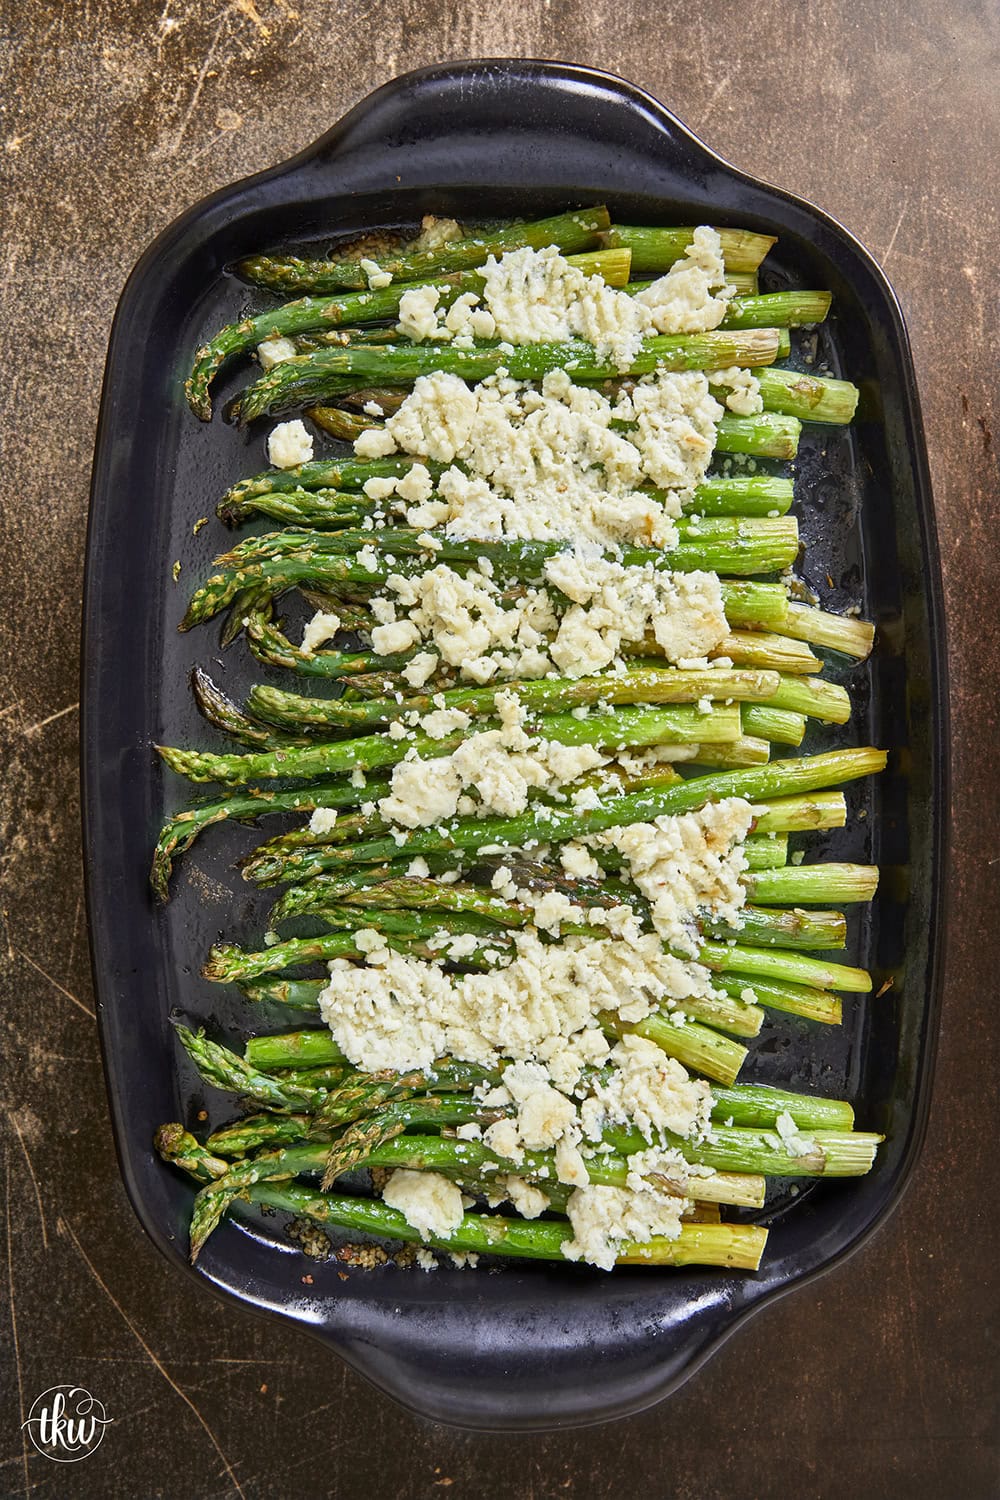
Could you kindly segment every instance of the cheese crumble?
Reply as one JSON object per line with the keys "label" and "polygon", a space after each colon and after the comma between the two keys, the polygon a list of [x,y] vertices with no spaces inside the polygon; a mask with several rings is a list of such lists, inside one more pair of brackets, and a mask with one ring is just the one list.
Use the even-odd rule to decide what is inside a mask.
{"label": "cheese crumble", "polygon": [[311,460],[313,456],[313,439],[300,419],[281,423],[272,430],[268,439],[268,457],[273,466],[284,469],[293,468]]}
{"label": "cheese crumble", "polygon": [[710,973],[697,963],[684,961],[665,951],[655,933],[633,938],[566,937],[559,945],[545,943],[529,929],[515,934],[513,956],[506,965],[483,973],[451,974],[434,961],[409,957],[381,947],[378,964],[359,967],[342,958],[330,961],[330,981],[319,997],[320,1010],[337,1043],[354,1064],[366,1071],[430,1069],[436,1057],[447,1055],[495,1067],[503,1058],[544,1063],[554,1086],[564,1091],[575,1087],[583,1065],[604,1062],[612,1050],[598,1019],[606,1011],[627,1023],[639,1022],[662,1005],[713,994]]}
{"label": "cheese crumble", "polygon": [[[677,542],[674,520],[704,477],[714,447],[716,426],[723,412],[702,372],[658,372],[613,399],[573,383],[563,370],[547,373],[538,389],[502,376],[490,377],[472,389],[456,376],[441,372],[418,377],[411,393],[383,428],[367,429],[354,443],[358,457],[373,458],[396,451],[448,465],[439,478],[434,496],[406,509],[406,520],[414,527],[443,526],[448,535],[476,539],[506,536],[596,542],[605,547],[628,542],[670,548]],[[650,493],[642,487],[653,485],[664,493]]]}

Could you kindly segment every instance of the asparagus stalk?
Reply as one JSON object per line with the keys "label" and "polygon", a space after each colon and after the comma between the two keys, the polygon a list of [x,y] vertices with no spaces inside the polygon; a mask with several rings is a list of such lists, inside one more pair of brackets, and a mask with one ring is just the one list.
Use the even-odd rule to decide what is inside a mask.
{"label": "asparagus stalk", "polygon": [[[798,1142],[787,1142],[775,1131],[714,1125],[710,1138],[694,1141],[664,1133],[665,1139],[679,1150],[689,1162],[729,1172],[742,1171],[782,1177],[820,1176],[839,1177],[865,1175],[872,1167],[877,1146],[885,1138],[879,1134],[838,1129],[811,1130],[801,1135]],[[638,1132],[609,1131],[607,1137],[619,1150],[642,1149]]]}
{"label": "asparagus stalk", "polygon": [[[648,704],[685,704],[719,700],[755,702],[770,697],[779,687],[775,671],[725,670],[685,671],[655,667],[614,674],[572,678],[549,678],[503,683],[503,690],[514,695],[527,712],[545,713],[600,703],[623,705]],[[435,695],[417,694],[398,702],[393,697],[359,702],[303,696],[260,684],[251,687],[247,705],[253,714],[279,726],[310,729],[325,727],[369,728],[433,712],[436,707],[460,710],[472,716],[495,715],[497,688],[458,687]]]}
{"label": "asparagus stalk", "polygon": [[687,763],[700,768],[737,769],[748,766],[765,764],[770,759],[770,745],[767,740],[742,734],[737,740],[721,745],[695,746]]}
{"label": "asparagus stalk", "polygon": [[[169,767],[196,782],[219,781],[240,785],[252,780],[323,776],[395,765],[413,749],[419,758],[436,758],[451,752],[468,737],[469,731],[457,730],[437,740],[420,731],[412,731],[413,738],[396,740],[381,734],[302,748],[279,749],[260,753],[220,755],[167,747],[156,747]],[[663,708],[625,707],[579,720],[570,713],[539,717],[533,727],[540,737],[560,744],[597,746],[707,743],[737,739],[740,733],[739,706],[714,706],[707,714],[685,705]],[[491,720],[476,723],[487,729]]]}
{"label": "asparagus stalk", "polygon": [[854,1125],[854,1109],[848,1101],[800,1094],[764,1085],[746,1084],[728,1088],[717,1085],[712,1086],[713,1103],[712,1117],[732,1126],[773,1129],[780,1114],[789,1114],[799,1130],[852,1130]]}
{"label": "asparagus stalk", "polygon": [[725,413],[717,425],[715,451],[721,453],[790,460],[796,456],[801,432],[801,422],[795,417],[767,411],[751,416],[742,416]]}
{"label": "asparagus stalk", "polygon": [[787,863],[788,845],[787,834],[752,834],[744,841],[743,852],[748,870],[755,871],[782,867]]}
{"label": "asparagus stalk", "polygon": [[[457,1229],[447,1236],[425,1236],[407,1223],[402,1214],[379,1202],[316,1192],[295,1184],[278,1186],[263,1182],[249,1190],[250,1200],[309,1218],[320,1224],[334,1224],[353,1232],[367,1232],[383,1238],[430,1245],[441,1250],[549,1260],[565,1260],[561,1246],[571,1237],[568,1226],[557,1221],[509,1219],[466,1213]],[[618,1264],[708,1265],[757,1271],[766,1245],[767,1229],[738,1224],[683,1224],[676,1240],[659,1237],[644,1244],[622,1242],[617,1255]]]}
{"label": "asparagus stalk", "polygon": [[864,659],[871,653],[875,631],[874,626],[868,622],[848,616],[837,615],[799,603],[789,603],[785,634],[858,659]]}
{"label": "asparagus stalk", "polygon": [[713,987],[722,990],[733,998],[741,998],[751,1003],[825,1024],[840,1025],[842,1013],[842,1003],[839,996],[810,986],[737,973],[728,974],[716,973],[713,977]]}
{"label": "asparagus stalk", "polygon": [[[334,529],[358,525],[363,517],[377,512],[378,504],[353,490],[311,489],[301,487],[263,492],[220,507],[219,518],[232,525],[259,512],[285,524]],[[753,475],[709,479],[697,488],[692,497],[684,502],[684,514],[710,516],[769,517],[786,514],[792,503],[792,481],[776,477]],[[349,415],[336,408],[311,408],[306,414],[335,436],[334,428],[347,432],[342,419]],[[371,418],[363,417],[363,427],[371,426]],[[338,414],[320,417],[321,412]]]}
{"label": "asparagus stalk", "polygon": [[794,291],[761,295],[739,295],[731,298],[722,326],[733,328],[768,327],[795,327],[823,322],[827,316],[832,299],[830,293],[825,291]]}
{"label": "asparagus stalk", "polygon": [[788,608],[787,594],[783,584],[765,583],[728,579],[722,579],[721,584],[724,607],[728,624],[734,630],[742,628],[756,628],[764,630],[782,629]]}
{"label": "asparagus stalk", "polygon": [[192,692],[197,706],[209,723],[243,744],[259,750],[268,750],[309,743],[306,737],[278,731],[272,726],[255,722],[219,688],[201,667],[196,666],[191,673]]}
{"label": "asparagus stalk", "polygon": [[850,697],[846,690],[838,684],[827,682],[820,678],[799,676],[792,674],[781,674],[778,689],[768,698],[768,708],[780,709],[817,718],[825,722],[840,724],[848,722],[851,712]]}
{"label": "asparagus stalk", "polygon": [[855,416],[859,394],[858,388],[850,382],[828,378],[806,375],[792,371],[775,369],[760,371],[758,377],[762,399],[766,410],[795,417],[799,420],[826,424],[845,425]]}
{"label": "asparagus stalk", "polygon": [[792,481],[783,478],[760,475],[710,477],[697,487],[692,498],[684,507],[688,513],[710,515],[770,516],[787,513],[793,501]]}
{"label": "asparagus stalk", "polygon": [[[399,456],[374,460],[316,460],[289,470],[272,469],[238,482],[225,492],[217,508],[220,519],[232,522],[245,518],[243,508],[251,501],[265,495],[311,493],[340,494],[345,504],[360,501],[363,484],[370,478],[401,478],[417,463],[422,463],[436,480],[448,466],[431,460]],[[767,504],[764,515],[776,509],[784,513],[791,501],[791,480],[752,476],[710,476],[696,492],[692,509],[697,511],[721,495],[732,497],[735,509],[737,497],[743,498],[748,507],[756,501]],[[770,436],[770,418],[762,417],[741,419],[750,423],[760,421]],[[797,431],[799,424],[792,422],[791,427]],[[780,419],[784,425],[791,419]]]}
{"label": "asparagus stalk", "polygon": [[866,971],[849,966],[826,962],[793,952],[750,947],[739,944],[710,943],[703,943],[698,952],[698,961],[712,970],[727,973],[733,972],[823,989],[829,989],[855,993],[869,993],[872,987],[871,977]]}
{"label": "asparagus stalk", "polygon": [[822,669],[822,663],[808,648],[784,635],[761,631],[732,631],[712,654],[727,657],[738,667],[780,671],[792,674],[818,672]]}
{"label": "asparagus stalk", "polygon": [[306,491],[344,492],[345,497],[356,492],[360,498],[365,483],[372,478],[402,478],[418,463],[424,465],[433,478],[439,478],[448,466],[434,461],[402,455],[378,459],[319,459],[288,469],[270,469],[239,481],[224,493],[217,508],[219,519],[234,522],[244,518],[241,508],[249,501],[262,495]]}
{"label": "asparagus stalk", "polygon": [[[194,594],[179,628],[184,631],[214,616],[246,590],[263,588],[274,594],[303,582],[336,590],[346,585],[379,587],[394,573],[412,576],[439,562],[469,566],[486,557],[497,579],[543,583],[546,562],[566,549],[567,543],[508,539],[502,542],[473,542],[439,538],[430,564],[425,534],[401,529],[381,532],[287,532],[249,539],[217,560],[217,569]],[[794,561],[799,545],[797,523],[790,517],[734,522],[729,518],[727,530],[681,540],[673,550],[633,547],[619,549],[625,566],[652,564],[655,568],[685,572],[704,569],[741,576],[784,569]],[[369,548],[377,555],[366,564],[358,556]]]}
{"label": "asparagus stalk", "polygon": [[313,812],[317,807],[334,808],[357,805],[363,796],[385,795],[389,787],[386,781],[384,790],[378,787],[361,792],[348,783],[325,785],[315,783],[305,789],[283,791],[255,787],[175,813],[164,824],[157,841],[150,877],[151,886],[159,900],[166,901],[169,896],[168,886],[174,858],[189,849],[204,828],[229,820],[244,822],[253,821],[264,814],[288,812]]}
{"label": "asparagus stalk", "polygon": [[746,703],[741,707],[741,723],[744,733],[752,737],[758,737],[770,743],[798,746],[803,742],[806,726],[806,719],[804,715],[773,707],[768,702],[756,704]]}
{"label": "asparagus stalk", "polygon": [[867,902],[873,899],[878,886],[879,872],[877,867],[836,863],[818,863],[811,865],[792,866],[749,874],[744,878],[748,891],[756,900],[807,906],[829,902],[840,903]]}
{"label": "asparagus stalk", "polygon": [[[693,241],[694,228],[664,228],[613,224],[601,236],[601,243],[610,248],[627,248],[631,253],[632,274],[647,272],[661,274],[682,258],[687,248]],[[740,229],[719,228],[719,232],[726,272],[755,272],[772,246],[777,242],[775,237]]]}
{"label": "asparagus stalk", "polygon": [[682,1063],[689,1070],[726,1085],[734,1084],[747,1055],[747,1048],[728,1037],[723,1036],[708,1027],[686,1019],[683,1010],[665,1014],[655,1013],[637,1023],[625,1023],[610,1012],[601,1016],[602,1026],[608,1034],[617,1038],[629,1033],[634,1033],[654,1043],[667,1055]]}
{"label": "asparagus stalk", "polygon": [[346,411],[335,405],[315,405],[305,409],[305,415],[319,427],[329,435],[340,441],[353,443],[371,425],[370,421],[365,415]]}
{"label": "asparagus stalk", "polygon": [[[572,810],[533,807],[515,818],[459,819],[444,832],[433,828],[412,830],[401,845],[394,838],[368,841],[349,850],[336,850],[314,858],[310,874],[337,868],[344,864],[371,864],[418,854],[430,854],[445,850],[524,847],[531,840],[553,844],[635,822],[647,822],[660,815],[685,812],[728,796],[743,796],[752,801],[764,801],[769,796],[788,796],[824,789],[880,771],[885,766],[886,754],[871,747],[838,751],[736,771],[714,773],[662,787],[610,798],[601,806],[582,815]],[[206,780],[221,769],[205,764],[206,760],[219,761],[222,757],[198,757],[192,766],[191,752],[170,752],[171,758],[182,757],[175,769],[207,773]],[[305,752],[287,752],[285,774],[293,775],[294,758]],[[290,860],[281,879],[295,879]],[[323,747],[324,751],[339,751],[362,742],[355,741],[346,746]],[[229,761],[260,761],[265,758],[236,756]],[[268,774],[260,764],[249,775]]]}
{"label": "asparagus stalk", "polygon": [[765,804],[754,808],[754,832],[760,834],[775,832],[805,831],[841,827],[846,825],[846,801],[842,792],[814,792],[807,796],[775,797]]}
{"label": "asparagus stalk", "polygon": [[[556,344],[482,345],[467,349],[450,345],[400,344],[381,346],[355,346],[319,351],[285,360],[250,385],[239,402],[239,420],[242,426],[263,415],[320,402],[346,388],[345,382],[367,385],[380,382],[412,383],[418,376],[443,371],[470,381],[480,381],[504,368],[516,380],[537,380],[552,369],[568,370],[577,382],[613,379],[622,372],[582,339]],[[732,365],[751,368],[772,363],[779,354],[780,339],[777,329],[751,329],[684,335],[655,335],[647,338],[628,366],[631,374],[648,374],[657,369],[678,370],[726,368]],[[782,398],[792,404],[793,395]]]}
{"label": "asparagus stalk", "polygon": [[326,980],[295,980],[265,976],[259,980],[240,982],[240,988],[245,999],[254,1004],[274,1004],[289,1008],[313,1011],[318,1010],[318,997],[325,985]]}
{"label": "asparagus stalk", "polygon": [[[482,266],[491,255],[498,257],[510,251],[527,247],[538,249],[555,244],[564,254],[588,249],[596,243],[598,234],[609,229],[609,216],[603,205],[526,223],[516,223],[491,231],[483,231],[426,251],[411,251],[398,256],[381,258],[376,262],[380,271],[392,275],[394,282],[407,283],[436,280],[440,275]],[[343,258],[324,261],[289,255],[259,255],[246,258],[237,267],[242,276],[279,293],[297,291],[324,293],[368,286],[368,276],[359,261]],[[611,249],[630,248],[616,244],[605,247]]]}
{"label": "asparagus stalk", "polygon": [[179,1039],[202,1077],[217,1087],[239,1093],[270,1109],[291,1112],[312,1107],[317,1101],[317,1091],[290,1084],[285,1084],[240,1058],[236,1054],[207,1038],[203,1031],[195,1032],[179,1023],[175,1028]]}
{"label": "asparagus stalk", "polygon": [[[699,925],[703,935],[735,940],[743,945],[802,950],[827,950],[844,946],[846,939],[846,922],[841,912],[829,911],[811,913],[747,905],[741,910],[739,926],[733,928],[724,922],[704,921]],[[754,882],[767,876],[748,874],[742,878],[750,893],[757,894]]]}

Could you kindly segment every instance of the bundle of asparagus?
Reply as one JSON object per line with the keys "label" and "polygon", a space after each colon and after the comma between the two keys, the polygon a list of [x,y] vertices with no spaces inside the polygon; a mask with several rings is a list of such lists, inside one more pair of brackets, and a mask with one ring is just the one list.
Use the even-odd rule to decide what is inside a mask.
{"label": "bundle of asparagus", "polygon": [[[696,662],[670,654],[654,611],[632,637],[619,631],[602,668],[556,671],[560,633],[581,605],[558,571],[580,539],[570,532],[463,534],[461,524],[424,524],[399,497],[441,503],[458,483],[480,480],[474,458],[395,442],[422,380],[456,376],[476,390],[525,389],[563,371],[604,401],[605,427],[641,444],[637,393],[675,371],[713,371],[715,389],[752,392],[754,410],[718,409],[710,431],[715,453],[781,461],[795,456],[803,422],[847,423],[858,399],[850,383],[774,367],[789,351],[788,329],[826,317],[828,293],[757,294],[757,270],[772,240],[743,231],[720,231],[727,300],[710,329],[648,333],[624,356],[578,337],[547,342],[449,336],[444,322],[430,336],[407,337],[408,293],[419,292],[433,316],[481,302],[498,259],[555,245],[582,276],[638,300],[663,283],[631,279],[695,265],[703,231],[618,227],[599,209],[413,246],[381,259],[256,257],[240,268],[249,280],[299,299],[226,328],[200,350],[186,390],[196,415],[210,417],[209,383],[227,358],[283,345],[236,405],[241,423],[303,405],[323,432],[357,443],[357,452],[270,470],[231,486],[217,511],[229,526],[266,516],[284,529],[247,538],[218,556],[180,624],[187,630],[225,612],[224,643],[243,633],[256,661],[335,688],[333,696],[256,683],[240,707],[197,670],[193,689],[205,717],[244,747],[238,754],[159,747],[173,772],[223,789],[167,820],[157,844],[151,884],[165,901],[174,860],[211,824],[278,813],[308,816],[246,858],[243,877],[261,888],[281,886],[257,952],[219,943],[204,964],[208,980],[240,984],[248,1003],[279,1017],[321,1012],[329,1026],[252,1037],[244,1058],[184,1027],[178,1035],[206,1082],[241,1095],[257,1112],[198,1141],[179,1124],[161,1127],[157,1149],[200,1183],[192,1226],[193,1258],[229,1208],[244,1199],[347,1230],[458,1252],[578,1259],[583,1207],[595,1189],[618,1192],[617,1207],[655,1192],[676,1210],[667,1232],[635,1236],[624,1217],[596,1261],[757,1267],[767,1232],[749,1223],[718,1223],[718,1205],[760,1208],[766,1177],[853,1175],[870,1170],[879,1136],[854,1132],[851,1105],[735,1082],[768,1011],[837,1025],[842,995],[870,990],[867,972],[817,956],[846,945],[843,905],[873,898],[878,872],[869,866],[789,862],[788,835],[843,826],[848,810],[839,786],[882,769],[884,754],[864,747],[772,761],[772,745],[800,745],[809,719],[838,726],[851,717],[847,691],[822,677],[825,650],[859,661],[871,650],[872,627],[801,602],[789,571],[800,550],[791,478],[780,472],[707,473],[679,489],[641,477],[629,487],[662,532],[591,544],[586,558],[634,593],[640,581],[714,580],[722,629]],[[705,980],[634,1015],[610,1002],[593,1016],[604,1060],[578,1068],[566,1098],[607,1102],[622,1039],[636,1038],[696,1080],[707,1113],[676,1130],[607,1111],[567,1168],[559,1147],[518,1144],[517,1058],[503,1051],[372,1070],[335,1035],[330,993],[391,955],[454,983],[512,974],[529,941],[581,953],[587,945],[646,944]],[[692,907],[683,932],[665,929],[657,897],[619,837],[728,805],[746,804],[745,827],[726,852],[738,870],[737,905]],[[489,580],[491,607],[512,614],[541,599],[537,647],[548,669],[524,675],[494,663],[487,682],[429,629],[385,630],[399,615],[386,601],[442,571],[459,586]],[[494,749],[514,723],[517,753],[580,755],[561,776],[537,777],[514,808],[469,775],[443,817],[400,815],[402,777],[419,761],[445,781],[471,745]],[[458,1186],[465,1198],[448,1223],[330,1186],[359,1167]],[[278,601],[294,589],[318,610],[319,629],[296,646],[277,615]],[[483,1211],[483,1202],[538,1214],[528,1221]],[[332,964],[333,978],[295,975],[314,963]],[[321,1191],[288,1181],[319,1175]]]}

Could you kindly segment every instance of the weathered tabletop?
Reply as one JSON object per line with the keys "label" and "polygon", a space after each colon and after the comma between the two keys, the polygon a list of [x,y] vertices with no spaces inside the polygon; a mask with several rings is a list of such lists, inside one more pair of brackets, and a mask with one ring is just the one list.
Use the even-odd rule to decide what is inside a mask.
{"label": "weathered tabletop", "polygon": [[[8,1325],[0,1332],[0,1488],[5,1495],[198,1497],[397,1496],[607,1497],[623,1489],[658,1497],[993,1497],[1000,1489],[997,1449],[996,1254],[991,1234],[996,1083],[986,1074],[996,1010],[998,750],[996,592],[996,382],[1000,14],[994,4],[829,0],[821,7],[762,0],[750,11],[717,0],[527,1],[505,7],[377,0],[38,0],[0,7],[4,379],[0,386],[3,461],[0,731],[2,735],[3,1109]],[[918,1175],[898,1214],[851,1263],[752,1320],[678,1396],[643,1416],[606,1429],[518,1439],[469,1436],[422,1424],[391,1405],[303,1336],[221,1305],[162,1263],[134,1219],[118,1179],[97,1045],[82,898],[77,779],[78,625],[89,468],[106,337],[124,277],[151,237],[204,193],[299,150],[374,85],[411,66],[472,55],[551,55],[617,71],[658,95],[713,147],[751,172],[816,201],[855,231],[889,270],[909,316],[927,425],[947,586],[955,755],[953,911],[943,1035],[930,1133]],[[22,1411],[49,1385],[84,1383],[115,1418],[100,1449],[82,1463],[56,1466],[21,1440]]]}

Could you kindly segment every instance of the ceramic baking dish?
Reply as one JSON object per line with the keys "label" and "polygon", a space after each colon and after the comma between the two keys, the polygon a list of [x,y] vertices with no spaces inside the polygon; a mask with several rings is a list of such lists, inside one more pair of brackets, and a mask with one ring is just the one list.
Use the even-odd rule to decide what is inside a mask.
{"label": "ceramic baking dish", "polygon": [[[83,767],[87,876],[93,962],[110,1099],[124,1181],[140,1221],[167,1257],[221,1294],[304,1327],[394,1398],[433,1418],[479,1428],[553,1427],[633,1413],[672,1391],[753,1311],[844,1259],[893,1208],[914,1165],[927,1116],[944,930],[942,824],[947,806],[947,723],[938,552],[914,377],[904,324],[893,292],[867,252],[828,215],[723,163],[650,96],[610,75],[543,61],[501,60],[448,65],[406,75],[378,90],[299,157],[207,198],[160,235],[130,276],[113,326],[97,440],[86,568]],[[214,829],[181,864],[170,906],[156,910],[146,887],[151,848],[164,814],[181,804],[185,789],[158,766],[152,743],[213,743],[188,691],[190,667],[203,661],[235,696],[259,673],[240,646],[220,657],[215,631],[176,632],[188,593],[226,537],[217,521],[191,535],[228,483],[263,466],[262,434],[192,417],[181,384],[200,339],[266,296],[252,292],[226,269],[250,251],[417,222],[428,211],[468,220],[545,214],[602,201],[621,222],[739,224],[779,235],[763,289],[818,285],[834,291],[834,313],[820,333],[818,359],[861,385],[860,415],[850,430],[807,429],[797,467],[797,512],[807,546],[805,574],[827,608],[857,606],[880,626],[873,660],[850,671],[857,712],[836,742],[869,742],[892,751],[887,774],[850,791],[849,828],[825,838],[829,857],[879,862],[883,883],[872,909],[853,919],[847,961],[872,968],[879,998],[847,997],[842,1028],[820,1028],[790,1017],[767,1023],[741,1077],[851,1097],[860,1126],[887,1134],[871,1176],[776,1193],[760,1217],[772,1230],[760,1274],[515,1264],[470,1270],[346,1269],[336,1261],[307,1262],[275,1218],[233,1217],[213,1237],[192,1273],[185,1257],[191,1186],[154,1157],[151,1138],[158,1123],[221,1108],[180,1056],[168,1019],[176,1011],[233,1041],[253,1025],[237,995],[198,978],[199,963],[219,933],[243,942],[260,933],[260,904],[232,867],[255,840],[252,829]],[[246,375],[236,368],[215,384],[217,414]],[[814,731],[808,749],[832,744],[827,731]]]}

